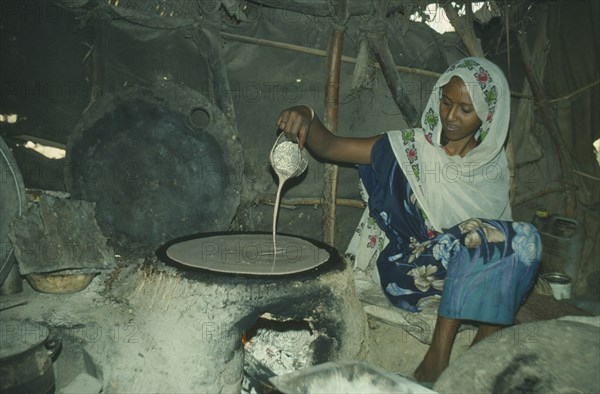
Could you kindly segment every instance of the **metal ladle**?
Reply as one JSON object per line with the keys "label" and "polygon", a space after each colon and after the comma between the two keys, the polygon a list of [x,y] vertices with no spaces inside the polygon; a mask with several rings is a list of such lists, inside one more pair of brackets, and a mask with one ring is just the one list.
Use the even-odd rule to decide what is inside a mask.
{"label": "metal ladle", "polygon": [[271,164],[276,173],[283,179],[287,179],[298,176],[306,170],[308,162],[308,155],[305,150],[301,150],[296,143],[287,138],[287,136],[282,131],[276,140],[271,150],[270,157]]}

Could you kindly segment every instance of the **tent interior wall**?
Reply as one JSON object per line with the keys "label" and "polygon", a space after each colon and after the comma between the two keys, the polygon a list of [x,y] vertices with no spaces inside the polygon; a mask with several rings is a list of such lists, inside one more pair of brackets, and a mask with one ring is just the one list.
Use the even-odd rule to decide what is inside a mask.
{"label": "tent interior wall", "polygon": [[[134,88],[150,88],[166,80],[200,93],[224,113],[240,145],[244,157],[228,158],[238,166],[233,181],[239,185],[239,205],[222,226],[223,231],[270,231],[277,180],[269,167],[268,154],[276,135],[275,120],[282,108],[306,103],[323,117],[327,79],[326,58],[332,29],[344,28],[343,58],[340,71],[338,134],[359,137],[408,126],[365,39],[370,31],[383,30],[411,105],[421,110],[436,76],[455,60],[470,54],[460,30],[440,34],[424,23],[411,20],[409,16],[424,9],[426,1],[346,1],[344,19],[334,15],[335,1],[253,1],[63,0],[41,1],[2,1],[1,113],[19,115],[17,123],[0,122],[0,134],[13,149],[27,188],[68,192],[67,159],[50,160],[23,146],[25,139],[67,149],[70,136],[90,107],[104,95],[124,96]],[[600,137],[600,66],[600,25],[595,18],[600,14],[598,1],[562,1],[530,2],[492,1],[499,14],[483,21],[476,13],[474,22],[461,29],[477,37],[484,55],[501,66],[511,85],[513,110],[508,145],[513,173],[512,203],[514,220],[530,221],[538,208],[546,208],[552,213],[576,218],[585,229],[585,240],[573,292],[577,296],[598,299],[600,292],[599,240],[600,167],[591,144]],[[322,218],[320,200],[324,187],[324,164],[311,158],[308,172],[286,185],[278,231],[321,239]],[[356,168],[339,166],[334,246],[344,251],[362,213]],[[527,73],[527,65],[534,71],[535,81]],[[470,17],[462,14],[461,23]]]}

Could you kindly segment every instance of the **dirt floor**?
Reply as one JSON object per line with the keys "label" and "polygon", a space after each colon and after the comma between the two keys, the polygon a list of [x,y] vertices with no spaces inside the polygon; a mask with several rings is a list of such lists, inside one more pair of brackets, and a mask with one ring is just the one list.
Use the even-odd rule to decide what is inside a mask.
{"label": "dirt floor", "polygon": [[[366,360],[385,369],[407,377],[412,377],[413,373],[423,358],[427,350],[428,346],[407,333],[403,328],[395,325],[384,322],[375,318],[369,318],[369,327],[370,341],[369,352]],[[451,361],[467,350],[472,339],[472,331],[468,330],[458,334],[451,357]]]}

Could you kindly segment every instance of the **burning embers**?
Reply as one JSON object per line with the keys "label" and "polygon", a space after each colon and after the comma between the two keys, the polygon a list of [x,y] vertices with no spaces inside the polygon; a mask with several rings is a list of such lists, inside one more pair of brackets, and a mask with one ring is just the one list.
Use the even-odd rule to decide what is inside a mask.
{"label": "burning embers", "polygon": [[242,387],[242,393],[261,393],[274,390],[268,383],[268,378],[296,371],[316,364],[315,359],[316,348],[320,334],[312,327],[310,318],[302,320],[280,319],[268,313],[261,315],[253,326],[243,333],[242,339],[244,346],[244,379]]}

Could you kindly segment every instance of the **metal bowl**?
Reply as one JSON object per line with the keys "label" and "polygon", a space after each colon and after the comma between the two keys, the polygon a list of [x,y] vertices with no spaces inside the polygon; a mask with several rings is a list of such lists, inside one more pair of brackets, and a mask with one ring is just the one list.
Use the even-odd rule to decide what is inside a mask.
{"label": "metal bowl", "polygon": [[91,273],[64,273],[40,273],[26,275],[26,279],[32,288],[40,292],[58,294],[72,293],[81,291],[88,287],[92,280],[97,274],[97,272]]}

